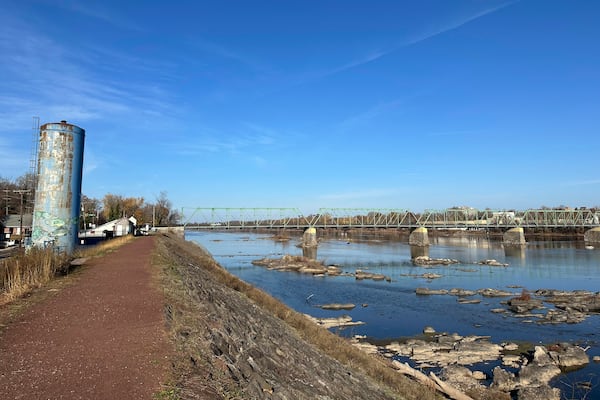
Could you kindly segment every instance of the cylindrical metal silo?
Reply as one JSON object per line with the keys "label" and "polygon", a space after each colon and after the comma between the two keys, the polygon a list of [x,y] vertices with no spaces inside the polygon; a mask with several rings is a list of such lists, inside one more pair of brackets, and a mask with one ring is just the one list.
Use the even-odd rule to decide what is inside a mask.
{"label": "cylindrical metal silo", "polygon": [[79,215],[80,211],[82,174],[85,130],[62,120],[60,123],[48,123],[41,126],[40,131],[38,158],[38,181],[36,190],[31,241],[33,246],[42,247],[52,247],[62,252],[71,253],[77,243]]}

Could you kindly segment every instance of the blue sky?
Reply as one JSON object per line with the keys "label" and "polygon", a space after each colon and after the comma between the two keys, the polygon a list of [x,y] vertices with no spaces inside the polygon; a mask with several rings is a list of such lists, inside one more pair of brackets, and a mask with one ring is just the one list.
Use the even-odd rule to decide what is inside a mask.
{"label": "blue sky", "polygon": [[596,164],[600,149],[600,2],[563,0],[283,1],[149,1],[1,0],[0,37],[0,176],[14,178],[29,170],[32,116],[39,116],[42,123],[66,120],[86,129],[83,193],[98,199],[109,193],[153,199],[165,190],[176,207],[295,207],[308,212],[324,207],[406,208],[415,211],[463,205],[479,208],[520,209],[564,205],[575,207],[600,205],[600,170]]}

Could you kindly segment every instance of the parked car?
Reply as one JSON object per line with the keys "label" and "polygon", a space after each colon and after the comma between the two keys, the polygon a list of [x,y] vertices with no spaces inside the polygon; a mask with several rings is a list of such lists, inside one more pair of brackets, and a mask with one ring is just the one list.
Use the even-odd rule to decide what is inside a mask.
{"label": "parked car", "polygon": [[14,244],[16,244],[14,240],[9,240],[7,241],[0,241],[0,248],[6,248],[11,247],[16,245]]}

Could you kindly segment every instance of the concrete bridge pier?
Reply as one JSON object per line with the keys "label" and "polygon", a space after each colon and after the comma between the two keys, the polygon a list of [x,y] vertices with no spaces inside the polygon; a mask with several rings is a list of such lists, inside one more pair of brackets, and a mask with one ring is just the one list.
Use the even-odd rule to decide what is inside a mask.
{"label": "concrete bridge pier", "polygon": [[524,231],[522,227],[516,227],[510,229],[504,233],[503,238],[503,244],[509,246],[522,246],[526,245],[526,239],[525,241]]}
{"label": "concrete bridge pier", "polygon": [[410,233],[409,240],[409,246],[417,246],[422,247],[429,246],[428,232],[425,227],[418,227]]}
{"label": "concrete bridge pier", "polygon": [[313,246],[311,247],[302,247],[302,249],[303,257],[304,257],[311,260],[316,260],[317,258],[317,246]]}
{"label": "concrete bridge pier", "polygon": [[305,231],[303,235],[302,246],[304,248],[317,247],[318,245],[317,236],[317,232],[315,228],[314,227],[310,227],[305,230]]}
{"label": "concrete bridge pier", "polygon": [[411,245],[410,247],[411,259],[414,259],[413,260],[418,257],[429,257],[429,246],[421,246]]}
{"label": "concrete bridge pier", "polygon": [[504,252],[506,257],[510,257],[524,259],[526,258],[526,246],[524,245],[504,245],[503,248],[504,248]]}
{"label": "concrete bridge pier", "polygon": [[584,233],[584,239],[586,243],[587,244],[591,244],[600,245],[600,227],[596,227],[589,230]]}

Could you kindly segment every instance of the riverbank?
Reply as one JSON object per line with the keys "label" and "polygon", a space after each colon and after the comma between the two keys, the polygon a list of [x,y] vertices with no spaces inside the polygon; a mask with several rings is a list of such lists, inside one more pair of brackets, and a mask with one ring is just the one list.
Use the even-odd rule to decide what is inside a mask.
{"label": "riverbank", "polygon": [[235,277],[219,266],[209,254],[196,244],[165,235],[158,242],[154,263],[162,267],[167,306],[166,311],[169,333],[176,346],[178,355],[173,372],[171,386],[181,399],[191,399],[199,393],[205,398],[284,399],[433,399],[438,398],[434,391],[408,379],[391,368],[390,362],[379,356],[369,355],[351,345],[349,341],[327,331],[268,295]]}
{"label": "riverbank", "polygon": [[[597,290],[598,251],[570,241],[550,242],[532,242],[518,254],[506,252],[501,243],[487,238],[441,238],[429,247],[432,259],[456,259],[458,263],[448,265],[416,266],[412,257],[412,250],[408,244],[383,238],[323,237],[314,256],[327,268],[309,268],[317,274],[296,273],[306,271],[294,262],[304,251],[295,245],[302,239],[294,236],[284,243],[274,239],[272,235],[253,233],[190,233],[186,237],[207,247],[214,256],[228,271],[275,296],[297,311],[322,319],[346,316],[363,324],[334,330],[337,334],[350,338],[358,334],[368,343],[388,343],[421,335],[425,327],[432,326],[441,332],[457,333],[464,337],[490,337],[492,343],[527,343],[549,345],[566,342],[586,349],[590,359],[598,355],[597,340],[599,317],[593,316],[578,324],[559,323],[547,324],[536,323],[537,319],[507,310],[504,302],[528,293],[534,298],[540,289],[551,288],[566,293]],[[572,398],[592,398],[598,393],[593,390],[578,397],[568,385],[583,387],[598,376],[598,364],[592,362],[580,370],[567,372],[550,383]],[[493,369],[500,361],[484,362],[473,367],[487,376],[487,386],[492,382]],[[532,310],[536,316],[557,315],[558,305],[544,302],[544,309]],[[392,279],[385,280],[357,279],[357,270]],[[330,304],[355,304],[355,308],[338,311],[321,308]],[[450,293],[445,296],[422,296],[418,288]],[[285,262],[257,267],[264,257]],[[488,297],[489,291],[510,292],[509,297]],[[329,266],[336,266],[339,274],[330,274]],[[392,355],[388,349],[384,349],[383,354]],[[399,355],[399,361],[407,360]]]}

